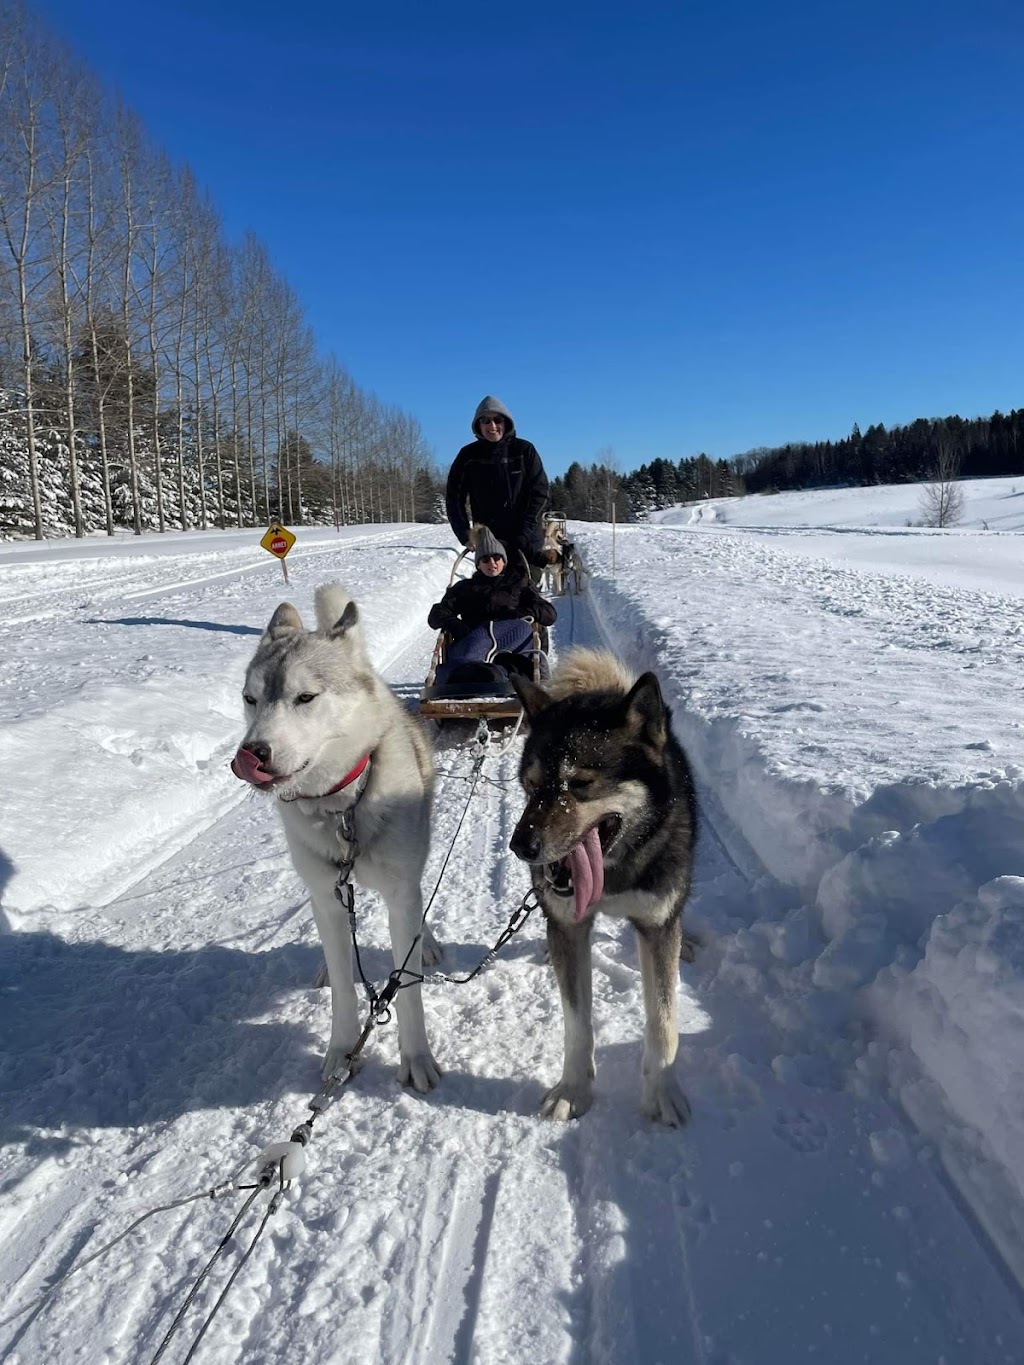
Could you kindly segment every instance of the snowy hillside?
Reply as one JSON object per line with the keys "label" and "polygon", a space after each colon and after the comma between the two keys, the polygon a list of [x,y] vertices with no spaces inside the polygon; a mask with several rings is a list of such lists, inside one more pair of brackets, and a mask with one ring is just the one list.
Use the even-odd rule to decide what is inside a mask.
{"label": "snowy hillside", "polygon": [[[856,488],[810,489],[776,494],[707,500],[650,514],[652,520],[664,525],[687,525],[707,518],[732,526],[773,531],[821,529],[840,530],[910,529],[920,534],[932,534],[922,528],[922,485],[913,483]],[[963,480],[957,483],[964,493],[964,517],[946,535],[967,531],[1020,532],[1024,523],[1024,477]]]}
{"label": "snowy hillside", "polygon": [[[562,1128],[537,1117],[539,1097],[560,1066],[562,1015],[534,920],[485,976],[465,987],[435,986],[426,995],[427,1024],[445,1079],[426,1099],[397,1088],[394,1028],[373,1035],[368,1065],[318,1124],[306,1174],[286,1195],[194,1355],[211,1362],[642,1362],[785,1365],[797,1360],[973,1365],[1024,1360],[1024,523],[1024,479],[971,486],[964,524],[949,533],[908,529],[907,488],[727,500],[664,513],[655,527],[575,526],[589,574],[585,596],[560,600],[553,645],[611,643],[633,666],[657,669],[698,777],[703,820],[696,887],[686,916],[703,945],[695,965],[681,967],[680,1073],[695,1114],[679,1133],[654,1128],[637,1109],[642,1005],[632,936],[599,921],[595,936],[598,1099],[585,1118]],[[227,533],[4,548],[0,755],[8,780],[0,847],[0,1324],[0,1358],[15,1362],[149,1362],[242,1199],[233,1192],[157,1215],[31,1310],[16,1312],[148,1210],[217,1184],[303,1119],[328,1031],[329,1000],[310,985],[320,961],[314,927],[269,803],[249,795],[226,769],[239,734],[243,668],[273,607],[286,596],[309,618],[314,586],[337,577],[361,600],[376,664],[403,697],[415,698],[433,646],[424,616],[446,583],[454,548],[446,527],[377,526],[302,533],[289,561],[291,589],[252,535]],[[469,969],[505,925],[527,882],[506,846],[521,807],[514,750],[492,755],[438,892],[433,920],[452,969]],[[466,744],[441,735],[431,889],[465,808],[471,757]],[[232,1240],[162,1359],[181,1362],[263,1216],[255,1213]],[[386,976],[386,931],[372,897],[358,897],[369,969]]]}

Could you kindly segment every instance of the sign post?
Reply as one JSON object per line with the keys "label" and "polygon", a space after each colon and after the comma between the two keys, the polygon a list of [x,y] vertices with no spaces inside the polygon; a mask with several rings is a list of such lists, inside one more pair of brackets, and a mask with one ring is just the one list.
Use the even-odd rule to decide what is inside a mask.
{"label": "sign post", "polygon": [[279,559],[283,572],[285,583],[289,582],[285,558],[297,539],[295,535],[280,524],[274,523],[267,530],[260,543],[263,548]]}

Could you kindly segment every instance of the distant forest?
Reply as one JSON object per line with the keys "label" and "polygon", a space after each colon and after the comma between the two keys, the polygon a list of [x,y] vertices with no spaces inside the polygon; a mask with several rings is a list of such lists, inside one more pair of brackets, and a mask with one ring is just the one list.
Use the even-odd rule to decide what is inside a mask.
{"label": "distant forest", "polygon": [[678,460],[656,459],[623,476],[610,460],[585,467],[575,461],[551,486],[551,507],[577,520],[612,520],[642,521],[653,511],[702,498],[837,486],[852,486],[1024,474],[1024,408],[983,418],[965,419],[958,416],[930,419],[920,418],[905,426],[871,425],[863,434],[856,423],[849,437],[838,441],[794,442],[776,448],[758,448],[727,459],[713,460],[703,454]]}
{"label": "distant forest", "polygon": [[856,423],[848,439],[813,443],[796,442],[770,449],[756,449],[732,461],[748,492],[842,485],[858,486],[932,480],[948,470],[963,478],[1024,474],[1024,408],[1005,415],[997,411],[991,417],[966,420],[958,416],[935,419],[920,418],[907,425],[887,428],[877,423],[862,433]]}
{"label": "distant forest", "polygon": [[651,511],[704,497],[722,497],[744,492],[743,480],[738,476],[734,462],[725,459],[714,461],[703,454],[674,461],[659,458],[625,475],[618,473],[610,463],[595,463],[586,468],[577,462],[572,463],[564,475],[551,481],[550,506],[572,519],[608,521],[643,521]]}

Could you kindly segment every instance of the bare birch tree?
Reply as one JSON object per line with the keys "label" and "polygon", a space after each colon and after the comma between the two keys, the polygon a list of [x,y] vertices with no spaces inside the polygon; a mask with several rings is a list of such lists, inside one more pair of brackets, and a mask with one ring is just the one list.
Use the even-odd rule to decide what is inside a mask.
{"label": "bare birch tree", "polygon": [[[248,447],[250,494],[255,519],[270,520],[267,427],[268,295],[272,280],[272,273],[266,251],[252,234],[248,234],[243,243],[238,263],[239,323],[242,335],[241,365],[245,390],[244,400],[246,443]],[[257,450],[259,455],[257,472]]]}
{"label": "bare birch tree", "polygon": [[132,529],[137,536],[142,534],[142,506],[136,429],[135,316],[136,286],[135,275],[142,223],[140,216],[141,198],[137,178],[141,178],[144,141],[141,126],[136,116],[119,103],[116,114],[117,158],[120,192],[118,303],[122,331],[121,342],[124,348],[125,377],[125,438],[132,512]]}
{"label": "bare birch tree", "polygon": [[229,249],[224,254],[224,268],[228,277],[222,353],[227,366],[230,448],[236,501],[235,520],[240,529],[244,523],[244,510],[247,500],[253,517],[257,515],[255,475],[253,458],[251,388],[248,380],[256,299],[246,280],[244,253]]}
{"label": "bare birch tree", "polygon": [[[175,247],[172,217],[168,211],[174,175],[165,154],[157,154],[148,161],[141,187],[145,221],[140,229],[138,275],[138,309],[142,320],[154,398],[151,414],[151,433],[158,530],[162,533],[167,529],[167,485],[161,415],[161,399],[166,380],[163,362],[166,351],[166,341],[173,323],[175,303]],[[179,478],[178,492],[181,497],[182,482]]]}
{"label": "bare birch tree", "polygon": [[218,526],[223,527],[227,524],[225,495],[226,489],[223,442],[223,405],[227,395],[228,357],[232,304],[232,280],[229,257],[218,232],[210,250],[204,286],[205,305],[202,311],[203,327],[203,352],[211,409],[211,431],[213,442]]}
{"label": "bare birch tree", "polygon": [[111,378],[105,371],[100,346],[101,318],[109,319],[112,311],[104,298],[104,281],[112,256],[113,197],[108,165],[104,161],[101,150],[107,143],[87,146],[85,153],[85,249],[83,286],[87,343],[94,395],[93,412],[100,454],[105,526],[108,536],[115,534],[108,444],[107,401]]}
{"label": "bare birch tree", "polygon": [[209,525],[206,425],[206,395],[210,391],[211,375],[206,362],[211,352],[217,307],[216,258],[220,235],[219,219],[208,196],[193,193],[190,215],[184,220],[187,231],[184,247],[191,260],[191,284],[190,313],[188,325],[190,350],[190,380],[192,385],[193,437],[199,498],[200,524],[205,531]]}
{"label": "bare birch tree", "polygon": [[939,437],[939,450],[933,472],[933,481],[923,486],[921,497],[921,504],[924,526],[942,528],[955,525],[962,520],[965,504],[962,486],[957,481],[960,469],[960,460],[950,440],[944,434]]}
{"label": "bare birch tree", "polygon": [[38,298],[47,283],[47,253],[39,241],[41,205],[51,189],[44,167],[52,77],[46,68],[51,55],[40,31],[27,18],[22,8],[4,7],[0,37],[0,228],[13,272],[21,352],[20,383],[24,411],[30,491],[35,539],[45,538],[39,475],[34,328],[39,321]]}
{"label": "bare birch tree", "polygon": [[54,280],[56,339],[62,387],[62,421],[68,461],[69,487],[75,536],[82,539],[86,531],[82,505],[78,452],[79,439],[76,402],[77,376],[75,362],[76,341],[84,319],[85,255],[89,238],[86,229],[87,198],[86,153],[97,133],[100,103],[97,89],[83,69],[60,54],[54,87],[53,191],[45,205]]}

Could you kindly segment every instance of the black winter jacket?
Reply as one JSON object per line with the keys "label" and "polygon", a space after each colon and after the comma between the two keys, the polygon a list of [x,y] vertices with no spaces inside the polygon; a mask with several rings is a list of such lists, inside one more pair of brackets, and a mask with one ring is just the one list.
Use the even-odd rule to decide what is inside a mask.
{"label": "black winter jacket", "polygon": [[548,480],[538,453],[533,444],[516,436],[513,431],[497,444],[480,438],[458,451],[449,472],[446,490],[446,507],[448,519],[457,538],[465,545],[472,522],[483,523],[512,551],[522,549],[531,560],[542,545],[541,517],[548,500]]}
{"label": "black winter jacket", "polygon": [[507,570],[493,579],[477,570],[471,578],[458,580],[447,590],[442,600],[431,607],[427,624],[433,629],[446,630],[457,640],[477,626],[491,620],[505,620],[530,617],[542,626],[551,626],[557,617],[554,606],[542,596],[524,576]]}

